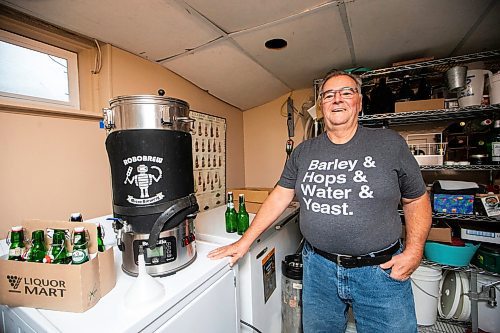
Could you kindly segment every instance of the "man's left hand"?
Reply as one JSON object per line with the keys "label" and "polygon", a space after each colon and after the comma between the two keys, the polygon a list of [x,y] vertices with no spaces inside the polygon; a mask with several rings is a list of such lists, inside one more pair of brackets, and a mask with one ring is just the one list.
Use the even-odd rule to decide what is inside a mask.
{"label": "man's left hand", "polygon": [[410,276],[418,267],[421,261],[422,255],[420,255],[403,251],[402,253],[393,256],[391,260],[387,262],[380,265],[381,269],[391,269],[391,278],[398,280],[403,281],[407,280]]}

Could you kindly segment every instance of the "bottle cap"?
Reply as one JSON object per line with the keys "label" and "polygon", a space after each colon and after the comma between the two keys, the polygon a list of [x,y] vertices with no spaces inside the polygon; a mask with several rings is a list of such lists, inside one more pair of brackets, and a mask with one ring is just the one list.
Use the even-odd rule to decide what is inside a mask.
{"label": "bottle cap", "polygon": [[70,219],[68,220],[73,221],[81,222],[83,221],[82,214],[78,212],[77,213],[73,213],[70,215]]}
{"label": "bottle cap", "polygon": [[75,227],[74,230],[74,232],[79,233],[84,232],[84,227]]}
{"label": "bottle cap", "polygon": [[23,229],[23,227],[21,226],[14,226],[10,229],[15,232],[22,231]]}

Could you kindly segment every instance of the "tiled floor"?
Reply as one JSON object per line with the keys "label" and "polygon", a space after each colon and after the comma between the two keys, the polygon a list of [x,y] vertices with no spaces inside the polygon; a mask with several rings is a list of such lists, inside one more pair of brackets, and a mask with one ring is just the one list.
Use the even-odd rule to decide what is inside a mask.
{"label": "tiled floor", "polygon": [[435,325],[429,326],[419,326],[418,332],[422,333],[462,333],[466,332],[467,326],[461,323],[445,322],[437,321]]}
{"label": "tiled floor", "polygon": [[[435,325],[429,326],[419,326],[418,331],[420,333],[465,333],[467,328],[466,324],[461,323],[449,322],[445,322],[437,321]],[[345,333],[356,333],[356,329],[353,322],[349,322]]]}

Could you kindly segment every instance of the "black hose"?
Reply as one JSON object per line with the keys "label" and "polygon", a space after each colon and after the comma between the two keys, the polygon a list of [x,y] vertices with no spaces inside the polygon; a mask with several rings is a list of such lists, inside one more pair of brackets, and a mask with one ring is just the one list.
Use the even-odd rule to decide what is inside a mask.
{"label": "black hose", "polygon": [[249,327],[254,330],[254,331],[258,333],[262,333],[262,332],[252,325],[242,320],[240,320],[241,323]]}

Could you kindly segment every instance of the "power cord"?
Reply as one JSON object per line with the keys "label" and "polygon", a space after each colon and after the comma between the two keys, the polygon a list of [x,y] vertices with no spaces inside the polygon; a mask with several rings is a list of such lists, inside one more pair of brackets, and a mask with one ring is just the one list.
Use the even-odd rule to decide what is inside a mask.
{"label": "power cord", "polygon": [[262,332],[252,325],[242,320],[240,320],[240,324],[241,323],[249,327],[254,330],[254,331],[258,333],[262,333]]}

